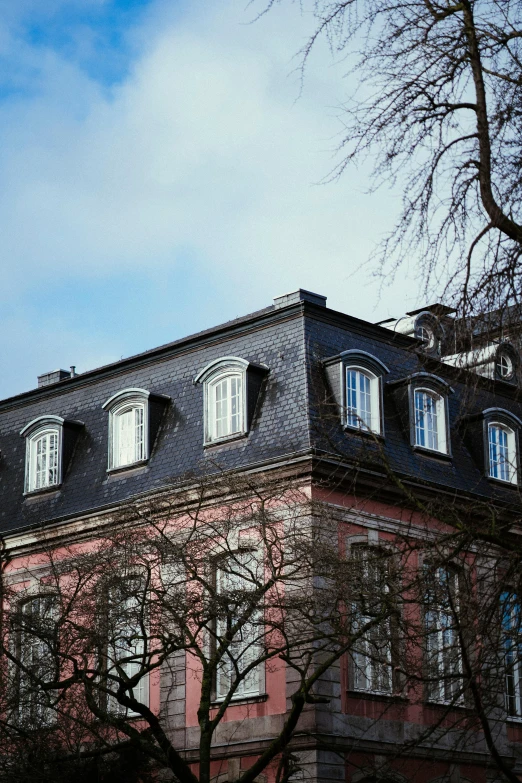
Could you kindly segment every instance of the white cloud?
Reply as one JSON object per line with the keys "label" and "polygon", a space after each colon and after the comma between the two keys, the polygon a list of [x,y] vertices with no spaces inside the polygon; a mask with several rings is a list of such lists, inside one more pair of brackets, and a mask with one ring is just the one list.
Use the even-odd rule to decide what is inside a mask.
{"label": "white cloud", "polygon": [[[183,17],[166,3],[157,3],[142,27],[133,32],[136,49],[142,51],[127,79],[109,93],[53,52],[28,49],[22,53],[28,63],[38,60],[38,90],[34,97],[8,101],[0,110],[0,252],[4,268],[1,301],[12,302],[56,279],[77,280],[81,296],[81,281],[136,274],[146,268],[161,281],[167,272],[181,298],[195,302],[194,291],[188,293],[183,269],[187,257],[197,257],[200,278],[189,282],[205,291],[207,274],[220,282],[223,319],[269,304],[273,296],[300,285],[328,295],[331,306],[372,320],[377,286],[368,285],[368,273],[360,270],[375,241],[389,223],[391,196],[364,196],[365,174],[349,170],[340,183],[314,186],[336,161],[332,155],[339,127],[334,108],[342,98],[342,66],[333,66],[326,50],[313,58],[302,97],[298,100],[299,83],[292,57],[306,35],[307,20],[299,18],[296,7],[278,8],[251,26],[239,24],[249,19],[238,0],[216,4],[193,3]],[[63,348],[75,334],[79,362],[86,368],[93,355],[86,349],[80,324],[71,325]],[[416,290],[399,283],[394,288],[394,315],[406,308]],[[40,317],[39,327],[55,354],[61,350],[60,338],[45,315]],[[134,353],[132,328],[118,338],[116,352]],[[203,294],[200,327],[208,326]],[[182,335],[160,333],[158,343]],[[100,346],[99,359],[107,359],[107,351]],[[378,313],[388,314],[384,302]]]}

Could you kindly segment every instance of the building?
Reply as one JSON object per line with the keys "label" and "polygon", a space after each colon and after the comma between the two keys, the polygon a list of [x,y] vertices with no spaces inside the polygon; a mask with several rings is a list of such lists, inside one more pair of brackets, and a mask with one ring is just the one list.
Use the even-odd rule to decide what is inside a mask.
{"label": "building", "polygon": [[[375,325],[329,309],[325,297],[301,290],[276,298],[273,305],[255,313],[93,371],[78,374],[59,371],[40,376],[37,389],[0,402],[0,529],[4,546],[4,581],[19,591],[28,612],[40,612],[48,573],[37,561],[43,546],[87,537],[95,525],[129,502],[157,496],[210,463],[234,474],[293,474],[313,499],[330,509],[354,552],[387,545],[415,528],[418,539],[424,528],[405,491],[432,505],[446,498],[453,508],[494,509],[513,526],[520,515],[520,469],[519,438],[522,410],[518,396],[519,351],[501,338],[467,345],[449,309],[436,305],[398,320]],[[393,686],[392,658],[382,666],[369,651],[367,637],[326,672],[318,689],[329,701],[308,704],[290,747],[301,763],[300,775],[319,781],[501,781],[481,725],[466,726],[466,742],[458,725],[405,748],[419,726],[434,726],[444,711],[443,723],[473,713],[445,678],[452,642],[442,629],[445,609],[431,611],[427,635],[442,680],[413,703]],[[232,704],[213,741],[214,779],[236,781],[282,727],[294,683],[290,666],[268,669],[240,695],[240,704]],[[151,680],[139,695],[164,716],[164,728],[191,762],[198,763],[197,680],[186,677],[183,658],[174,681]],[[495,705],[495,748],[506,766],[522,776],[522,691],[517,642],[508,667],[508,695]],[[273,783],[271,766],[258,779]]]}

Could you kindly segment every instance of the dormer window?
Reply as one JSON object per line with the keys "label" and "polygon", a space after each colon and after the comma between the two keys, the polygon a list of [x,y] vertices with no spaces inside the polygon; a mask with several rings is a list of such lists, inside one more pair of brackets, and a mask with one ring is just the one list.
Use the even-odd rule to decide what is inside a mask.
{"label": "dormer window", "polygon": [[512,429],[504,424],[496,422],[489,422],[488,427],[489,477],[511,483],[517,483],[517,454],[515,433]]}
{"label": "dormer window", "polygon": [[405,431],[409,431],[409,437],[412,447],[420,453],[425,452],[433,455],[451,455],[448,407],[448,397],[454,391],[444,379],[437,375],[421,371],[404,377],[389,384],[390,390],[393,394]]}
{"label": "dormer window", "polygon": [[38,492],[59,487],[71,456],[79,429],[84,425],[80,422],[66,420],[59,416],[49,415],[39,417],[30,422],[20,433],[26,440],[26,456],[25,489],[26,493]]}
{"label": "dormer window", "polygon": [[324,365],[334,399],[340,412],[343,425],[349,430],[357,430],[382,435],[383,431],[382,400],[382,377],[389,372],[388,368],[376,357],[364,351],[351,349],[324,360]]}
{"label": "dormer window", "polygon": [[[143,389],[135,388],[130,388],[114,394],[102,407],[109,412],[109,433],[108,470],[115,470],[143,463],[149,459],[151,448],[164,407],[169,398],[162,395],[155,395]],[[155,412],[154,416],[150,415]]]}
{"label": "dormer window", "polygon": [[435,451],[447,453],[445,410],[444,398],[430,390],[422,389],[415,389],[414,396],[415,430],[415,445]]}
{"label": "dormer window", "polygon": [[268,368],[254,364],[240,357],[226,356],[212,362],[197,375],[194,382],[203,384],[204,392],[204,443],[208,445],[243,436],[249,432],[262,382],[268,372]]}

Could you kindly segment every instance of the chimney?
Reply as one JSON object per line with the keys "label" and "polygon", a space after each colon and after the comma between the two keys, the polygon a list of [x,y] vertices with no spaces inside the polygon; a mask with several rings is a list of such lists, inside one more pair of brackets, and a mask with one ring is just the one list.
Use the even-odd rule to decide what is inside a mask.
{"label": "chimney", "polygon": [[38,376],[38,388],[44,387],[61,381],[67,379],[71,377],[71,372],[62,369],[58,369]]}
{"label": "chimney", "polygon": [[303,301],[309,302],[322,307],[326,307],[327,297],[322,295],[318,294],[302,289],[297,289],[296,291],[279,296],[274,299],[274,307],[277,309]]}

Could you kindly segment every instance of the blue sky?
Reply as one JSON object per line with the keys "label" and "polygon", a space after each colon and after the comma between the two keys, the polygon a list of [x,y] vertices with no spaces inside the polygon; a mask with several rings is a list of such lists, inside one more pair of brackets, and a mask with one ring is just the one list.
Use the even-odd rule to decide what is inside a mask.
{"label": "blue sky", "polygon": [[368,169],[349,169],[339,183],[317,184],[337,162],[335,149],[342,131],[339,108],[347,87],[343,66],[320,47],[312,59],[301,95],[293,56],[311,29],[312,20],[289,2],[251,24],[255,12],[241,0],[191,0],[0,0],[0,229],[2,350],[0,356],[0,397],[6,397],[35,387],[37,374],[75,364],[79,373],[268,305],[275,296],[302,286],[326,295],[330,306],[373,321],[401,313],[419,302],[417,286],[407,265],[382,295],[366,263],[374,244],[391,224],[399,196],[387,190],[368,196]]}

